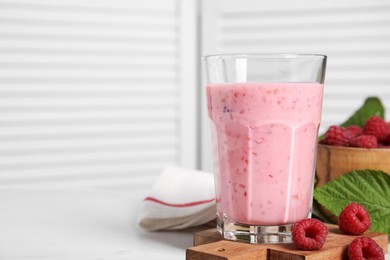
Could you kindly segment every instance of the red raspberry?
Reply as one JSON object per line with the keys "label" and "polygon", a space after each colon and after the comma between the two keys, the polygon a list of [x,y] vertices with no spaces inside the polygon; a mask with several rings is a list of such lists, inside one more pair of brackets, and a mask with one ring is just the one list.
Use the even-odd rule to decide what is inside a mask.
{"label": "red raspberry", "polygon": [[363,134],[363,129],[360,127],[356,125],[352,125],[345,128],[354,136],[358,136]]}
{"label": "red raspberry", "polygon": [[368,237],[358,237],[353,240],[349,246],[347,251],[349,259],[352,260],[363,260],[367,259],[374,260],[384,260],[385,258],[383,250],[374,240]]}
{"label": "red raspberry", "polygon": [[367,135],[374,135],[377,139],[380,142],[385,141],[387,137],[390,133],[390,128],[388,124],[380,117],[378,116],[373,116],[369,118],[365,124],[363,132]]}
{"label": "red raspberry", "polygon": [[329,128],[325,134],[325,142],[330,145],[341,146],[350,146],[350,143],[353,137],[353,135],[343,127],[333,125]]}
{"label": "red raspberry", "polygon": [[338,222],[339,228],[342,232],[353,235],[359,235],[365,232],[371,226],[371,222],[369,214],[367,210],[361,205],[357,203],[352,202],[344,208],[338,218]]}
{"label": "red raspberry", "polygon": [[378,143],[376,137],[372,135],[361,135],[354,138],[351,143],[351,146],[357,147],[368,148],[376,148],[378,147]]}
{"label": "red raspberry", "polygon": [[292,231],[292,237],[295,244],[299,248],[305,250],[318,250],[322,247],[325,242],[326,238],[328,234],[328,229],[326,225],[320,221],[316,219],[304,219],[294,224]]}

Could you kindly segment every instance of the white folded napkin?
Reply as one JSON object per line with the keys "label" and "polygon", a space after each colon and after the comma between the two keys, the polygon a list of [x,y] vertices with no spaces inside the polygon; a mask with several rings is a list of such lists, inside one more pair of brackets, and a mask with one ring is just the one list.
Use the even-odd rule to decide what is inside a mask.
{"label": "white folded napkin", "polygon": [[154,184],[142,203],[138,222],[141,227],[148,230],[169,230],[182,229],[193,226],[197,226],[208,222],[212,220],[216,217],[214,178],[211,173],[186,169],[174,166],[170,166],[165,168],[158,179]]}

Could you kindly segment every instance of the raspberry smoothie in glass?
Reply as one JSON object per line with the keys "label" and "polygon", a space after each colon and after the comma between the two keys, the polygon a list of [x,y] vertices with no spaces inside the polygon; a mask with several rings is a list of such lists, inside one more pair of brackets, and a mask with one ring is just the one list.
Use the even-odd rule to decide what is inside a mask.
{"label": "raspberry smoothie in glass", "polygon": [[[325,65],[324,56],[302,56],[298,55],[287,58],[276,55],[255,55],[255,57],[230,56],[217,59],[213,56],[209,57],[208,65],[209,81],[206,87],[208,112],[211,124],[213,145],[216,186],[218,229],[226,239],[245,241],[253,243],[291,243],[290,230],[295,222],[310,216],[311,211],[318,129],[321,120],[324,70]],[[304,66],[302,76],[297,71],[298,66]],[[280,67],[283,72],[276,72]],[[313,75],[307,76],[311,70]],[[251,64],[251,59],[256,60]]]}
{"label": "raspberry smoothie in glass", "polygon": [[276,225],[295,222],[308,216],[312,199],[312,184],[317,134],[321,116],[323,85],[316,83],[251,83],[239,84],[216,84],[207,86],[208,109],[217,150],[215,154],[218,158],[218,166],[220,173],[218,183],[219,187],[218,202],[219,211],[224,212],[233,220],[240,223],[259,225]]}

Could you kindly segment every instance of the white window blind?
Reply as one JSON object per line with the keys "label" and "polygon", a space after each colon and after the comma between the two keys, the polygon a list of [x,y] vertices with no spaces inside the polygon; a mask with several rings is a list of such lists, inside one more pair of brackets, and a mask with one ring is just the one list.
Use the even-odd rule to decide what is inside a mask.
{"label": "white window blind", "polygon": [[[190,165],[196,163],[193,138],[196,134],[192,121],[182,117],[184,113],[191,117],[194,112],[193,103],[181,101],[194,91],[191,84],[184,85],[185,81],[179,73],[192,73],[179,68],[183,60],[182,52],[191,49],[192,45],[182,47],[181,33],[190,22],[183,22],[182,10],[186,11],[178,0],[146,0],[142,1],[108,0],[9,0],[0,2],[0,183],[10,183],[30,181],[100,178],[121,178],[126,177],[146,179],[154,178],[165,165],[186,163]],[[189,151],[181,151],[186,144]]]}
{"label": "white window blind", "polygon": [[[291,1],[223,0],[204,0],[202,4],[203,19],[202,26],[202,54],[221,53],[254,52],[269,53],[281,52],[294,53],[319,53],[328,55],[328,63],[325,87],[321,132],[331,125],[341,123],[360,106],[367,96],[379,96],[387,108],[387,119],[390,120],[390,3],[378,0],[336,1],[313,1],[307,0]],[[203,134],[202,165],[203,169],[211,169],[210,154],[210,138],[206,114],[203,110]]]}

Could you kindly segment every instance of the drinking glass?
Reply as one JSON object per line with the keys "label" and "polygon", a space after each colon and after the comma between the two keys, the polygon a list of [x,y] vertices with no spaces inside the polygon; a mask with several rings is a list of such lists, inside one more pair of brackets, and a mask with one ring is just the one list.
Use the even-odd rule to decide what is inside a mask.
{"label": "drinking glass", "polygon": [[292,243],[291,230],[294,223],[305,218],[311,217],[311,209],[313,197],[314,174],[318,131],[321,118],[324,82],[326,63],[326,56],[317,54],[228,54],[206,56],[204,60],[207,82],[206,86],[208,113],[211,127],[213,148],[217,210],[217,230],[227,239],[258,244],[263,243]]}

